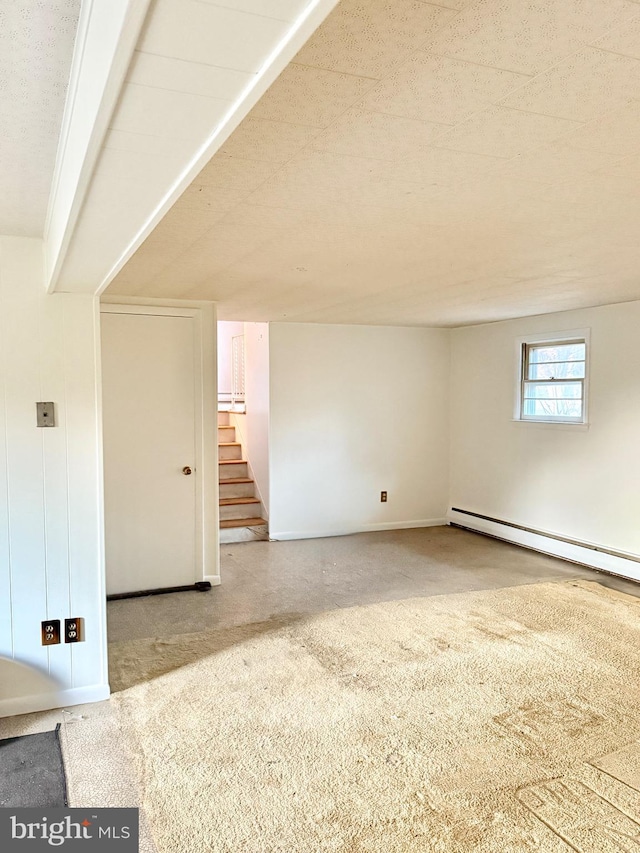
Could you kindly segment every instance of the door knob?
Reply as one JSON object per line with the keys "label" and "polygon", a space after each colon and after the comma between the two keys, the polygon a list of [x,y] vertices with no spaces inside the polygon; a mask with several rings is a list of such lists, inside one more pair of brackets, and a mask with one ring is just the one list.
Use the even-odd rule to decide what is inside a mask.
{"label": "door knob", "polygon": [[191,475],[192,473],[192,468],[188,466],[184,466],[186,467],[183,467],[182,472],[185,476]]}

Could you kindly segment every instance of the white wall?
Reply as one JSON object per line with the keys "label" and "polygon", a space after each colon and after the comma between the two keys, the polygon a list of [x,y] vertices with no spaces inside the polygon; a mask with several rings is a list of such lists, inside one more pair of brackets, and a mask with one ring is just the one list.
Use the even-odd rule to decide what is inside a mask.
{"label": "white wall", "polygon": [[[270,325],[271,405],[270,432],[270,535],[274,538],[294,538],[438,523],[446,514],[448,487],[449,330],[406,328],[275,323]],[[380,491],[388,490],[388,504],[380,503]]]}
{"label": "white wall", "polygon": [[263,505],[263,517],[269,519],[269,390],[270,380],[269,349],[269,323],[244,323],[243,328],[245,348],[245,386],[246,414],[233,413],[230,420],[236,428],[236,436],[243,446],[244,458],[248,461],[250,473],[254,480],[257,494]]}
{"label": "white wall", "polygon": [[218,390],[219,394],[231,395],[232,387],[232,337],[244,334],[244,322],[219,321],[217,324],[217,340]]}
{"label": "white wall", "polygon": [[[640,470],[640,302],[635,302],[459,329],[452,332],[452,371],[451,506],[457,507],[611,549],[640,554],[639,494]],[[591,328],[589,403],[589,427],[513,422],[516,367],[516,339],[522,335]]]}
{"label": "white wall", "polygon": [[[0,490],[0,654],[54,677],[56,691],[25,696],[14,684],[3,683],[0,701],[0,716],[104,698],[108,695],[106,657],[101,494],[101,452],[98,380],[98,302],[91,297],[60,294],[45,296],[43,270],[43,248],[41,240],[0,237]],[[85,618],[86,641],[75,645],[62,644],[46,648],[41,645],[40,622],[48,618],[64,620],[69,617]],[[58,426],[50,429],[36,428],[36,401],[55,401]]]}

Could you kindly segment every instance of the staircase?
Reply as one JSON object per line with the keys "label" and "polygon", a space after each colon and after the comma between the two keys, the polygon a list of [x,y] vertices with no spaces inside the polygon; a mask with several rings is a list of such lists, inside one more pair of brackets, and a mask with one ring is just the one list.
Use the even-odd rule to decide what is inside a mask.
{"label": "staircase", "polygon": [[230,424],[230,413],[218,412],[219,501],[220,509],[220,543],[245,541],[266,538],[267,530],[267,522],[262,516],[262,505],[260,500],[255,494],[255,481],[249,477],[247,461],[243,459],[242,444],[236,440],[235,427]]}

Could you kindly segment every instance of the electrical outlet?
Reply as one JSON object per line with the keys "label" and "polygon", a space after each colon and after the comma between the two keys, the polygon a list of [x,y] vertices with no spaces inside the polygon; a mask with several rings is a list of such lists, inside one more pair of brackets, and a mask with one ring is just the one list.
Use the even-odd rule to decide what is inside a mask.
{"label": "electrical outlet", "polygon": [[381,503],[382,502],[387,502],[387,491],[381,491],[380,496]]}
{"label": "electrical outlet", "polygon": [[70,618],[65,620],[65,643],[73,643],[82,642],[84,639],[84,620],[81,618]]}
{"label": "electrical outlet", "polygon": [[46,620],[41,623],[42,641],[43,646],[55,645],[60,643],[60,620]]}

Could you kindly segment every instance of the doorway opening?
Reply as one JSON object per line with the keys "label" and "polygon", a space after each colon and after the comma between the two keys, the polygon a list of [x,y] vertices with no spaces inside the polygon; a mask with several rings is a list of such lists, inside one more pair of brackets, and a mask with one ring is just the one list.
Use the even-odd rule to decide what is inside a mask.
{"label": "doorway opening", "polygon": [[269,324],[232,321],[219,321],[217,343],[218,355],[218,443],[220,544],[268,539],[269,495]]}
{"label": "doorway opening", "polygon": [[205,303],[167,306],[117,302],[104,299],[101,305],[102,380],[106,589],[109,599],[188,589],[207,589],[219,583],[219,552],[216,546],[217,452],[210,438],[216,427],[214,358],[215,318],[213,306]]}

